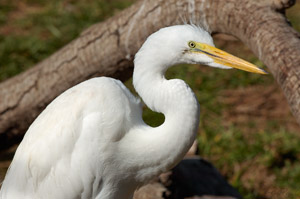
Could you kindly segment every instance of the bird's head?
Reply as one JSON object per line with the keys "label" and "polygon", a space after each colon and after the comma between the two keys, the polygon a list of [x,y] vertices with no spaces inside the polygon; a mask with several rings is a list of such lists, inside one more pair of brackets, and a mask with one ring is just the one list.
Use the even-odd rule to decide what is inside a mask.
{"label": "bird's head", "polygon": [[169,66],[181,63],[202,64],[213,67],[230,69],[231,68],[235,68],[254,73],[266,74],[265,71],[252,64],[223,51],[215,47],[214,46],[212,38],[208,32],[199,27],[192,25],[178,25],[160,29],[160,30],[150,36],[143,45],[137,54],[135,60],[136,66],[139,61],[143,61],[143,63],[151,63],[152,67],[155,66],[163,67],[162,71],[164,72]]}

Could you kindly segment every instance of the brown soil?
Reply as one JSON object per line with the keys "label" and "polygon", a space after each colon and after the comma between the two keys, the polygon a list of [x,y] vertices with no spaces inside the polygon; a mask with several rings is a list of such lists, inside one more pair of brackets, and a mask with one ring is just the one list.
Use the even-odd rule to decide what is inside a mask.
{"label": "brown soil", "polygon": [[0,35],[6,36],[12,34],[17,35],[21,35],[30,34],[30,31],[23,27],[21,27],[17,25],[15,25],[17,21],[24,18],[28,15],[34,14],[43,11],[43,7],[33,4],[26,3],[21,1],[17,1],[13,0],[12,4],[15,8],[15,9],[9,12],[7,17],[6,19],[6,23],[0,26]]}
{"label": "brown soil", "polygon": [[[224,103],[229,107],[224,111],[223,116],[224,125],[236,124],[241,126],[241,128],[249,128],[249,125],[243,125],[250,122],[255,125],[256,131],[260,129],[264,129],[268,125],[270,121],[280,128],[283,127],[290,132],[294,132],[296,134],[300,136],[300,127],[292,115],[290,111],[289,106],[280,88],[276,85],[269,86],[257,86],[240,89],[236,90],[229,90],[225,91],[220,99]],[[250,131],[252,129],[247,129]]]}

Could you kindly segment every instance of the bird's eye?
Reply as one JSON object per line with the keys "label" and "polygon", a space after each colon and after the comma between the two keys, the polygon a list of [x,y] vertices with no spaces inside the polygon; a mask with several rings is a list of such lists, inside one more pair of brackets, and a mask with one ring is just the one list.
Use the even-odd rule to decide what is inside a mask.
{"label": "bird's eye", "polygon": [[195,42],[191,41],[189,43],[188,41],[188,46],[191,48],[195,48],[196,46]]}

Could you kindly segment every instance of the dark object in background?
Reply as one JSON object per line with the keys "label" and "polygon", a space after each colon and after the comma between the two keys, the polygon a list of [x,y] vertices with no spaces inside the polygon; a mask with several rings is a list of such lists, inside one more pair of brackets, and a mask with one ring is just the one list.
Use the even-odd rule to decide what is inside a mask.
{"label": "dark object in background", "polygon": [[182,199],[195,196],[218,196],[214,198],[236,198],[241,199],[242,197],[237,190],[232,187],[224,178],[212,164],[200,158],[193,158],[191,159],[185,159],[178,164],[172,171],[172,173],[169,177],[170,183],[167,187],[170,191],[170,195],[166,199]]}

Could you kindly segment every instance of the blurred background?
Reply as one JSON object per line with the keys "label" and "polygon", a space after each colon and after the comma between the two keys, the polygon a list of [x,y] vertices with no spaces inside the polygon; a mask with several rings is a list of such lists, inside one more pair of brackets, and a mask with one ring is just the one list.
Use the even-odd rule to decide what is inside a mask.
{"label": "blurred background", "polygon": [[[167,78],[179,78],[185,80],[191,87],[196,94],[201,106],[201,116],[198,140],[200,156],[214,164],[231,184],[247,199],[274,198],[300,198],[300,128],[290,113],[288,105],[280,89],[271,75],[257,75],[235,70],[222,70],[209,68],[204,66],[198,67],[186,65],[180,65],[170,69],[167,73]],[[46,1],[32,0],[0,0],[0,83],[5,80],[31,67],[71,41],[79,35],[81,31],[93,24],[104,20],[133,4],[136,0],[50,0]],[[214,36],[216,46],[253,63],[261,67],[266,68],[249,49],[236,38],[226,35],[219,34]],[[8,151],[0,153],[0,183],[3,178],[16,148],[16,146]],[[298,1],[286,14],[291,23],[296,30],[300,31],[300,5]],[[145,121],[152,126],[159,126],[164,120],[162,115],[155,113],[145,108],[143,116]],[[132,91],[131,80],[127,80],[126,84]]]}

